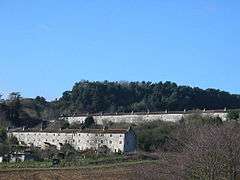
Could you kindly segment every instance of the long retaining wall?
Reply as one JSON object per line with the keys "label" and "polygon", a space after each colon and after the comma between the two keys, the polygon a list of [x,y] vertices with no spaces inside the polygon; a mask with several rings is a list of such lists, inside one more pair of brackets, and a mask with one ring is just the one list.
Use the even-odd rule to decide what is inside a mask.
{"label": "long retaining wall", "polygon": [[[155,113],[147,113],[143,114],[139,113],[123,114],[114,114],[102,115],[96,114],[98,115],[92,115],[94,119],[96,124],[100,124],[101,125],[107,122],[120,123],[129,123],[138,124],[146,122],[156,121],[160,120],[165,121],[169,121],[174,122],[178,121],[187,116],[192,115],[197,113],[203,116],[207,116],[218,117],[222,118],[222,120],[226,120],[227,112],[222,110],[211,111],[193,112],[175,112]],[[63,119],[69,122],[70,124],[76,122],[80,122],[80,123],[84,122],[84,121],[87,116],[88,115],[80,115],[82,116],[70,117],[64,117],[60,118]]]}

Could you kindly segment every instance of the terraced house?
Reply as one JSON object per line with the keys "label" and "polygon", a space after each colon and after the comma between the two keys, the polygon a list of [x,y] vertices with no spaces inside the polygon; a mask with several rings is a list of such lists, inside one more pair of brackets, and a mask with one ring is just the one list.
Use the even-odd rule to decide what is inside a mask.
{"label": "terraced house", "polygon": [[134,132],[131,128],[126,129],[87,129],[83,130],[73,129],[69,129],[56,131],[38,130],[39,131],[29,129],[25,130],[23,129],[19,130],[15,130],[9,131],[8,136],[15,136],[21,144],[43,148],[43,149],[50,145],[53,145],[60,149],[62,145],[67,144],[67,143],[73,146],[77,150],[82,150],[93,149],[97,150],[101,147],[106,147],[112,152],[123,152],[121,153],[134,152],[136,149],[136,136]]}

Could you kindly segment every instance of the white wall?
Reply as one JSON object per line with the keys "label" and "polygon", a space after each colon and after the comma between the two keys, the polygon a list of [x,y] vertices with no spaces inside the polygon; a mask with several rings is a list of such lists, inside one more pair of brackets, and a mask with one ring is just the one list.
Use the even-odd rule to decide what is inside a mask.
{"label": "white wall", "polygon": [[[126,138],[124,133],[79,133],[65,133],[61,132],[57,133],[41,132],[13,132],[11,135],[15,136],[18,140],[20,142],[25,142],[23,143],[29,146],[33,145],[34,146],[43,148],[47,147],[45,142],[49,143],[49,144],[57,146],[58,149],[60,149],[60,143],[64,144],[67,143],[71,144],[76,150],[82,150],[91,149],[89,148],[97,149],[102,146],[105,145],[113,152],[120,152],[118,151],[124,152],[124,150],[125,142]],[[135,141],[131,142],[132,139],[127,139],[128,144],[129,143],[136,143]]]}
{"label": "white wall", "polygon": [[[176,114],[172,114],[168,113],[170,114],[156,114],[136,115],[132,114],[126,115],[115,115],[97,116],[93,116],[94,119],[96,123],[101,125],[105,123],[103,122],[108,122],[110,121],[114,123],[132,123],[137,124],[145,122],[157,121],[159,120],[175,122],[180,120],[184,117],[191,115],[191,114],[180,113]],[[226,117],[227,113],[225,112],[211,112],[207,113],[201,113],[201,115],[206,116],[218,116],[224,120],[226,120]],[[81,116],[79,117],[65,117],[64,119],[68,121],[70,123],[78,122],[83,123],[86,117],[87,116]]]}

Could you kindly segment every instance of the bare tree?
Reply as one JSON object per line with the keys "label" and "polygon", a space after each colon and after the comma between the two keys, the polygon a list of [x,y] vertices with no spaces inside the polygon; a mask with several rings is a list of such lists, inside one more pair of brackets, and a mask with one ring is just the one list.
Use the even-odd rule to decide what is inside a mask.
{"label": "bare tree", "polygon": [[240,132],[240,123],[230,122],[229,123],[225,123],[227,124],[221,128],[221,136],[224,146],[224,154],[226,169],[227,176],[229,180],[236,180],[240,172],[240,136],[239,132]]}

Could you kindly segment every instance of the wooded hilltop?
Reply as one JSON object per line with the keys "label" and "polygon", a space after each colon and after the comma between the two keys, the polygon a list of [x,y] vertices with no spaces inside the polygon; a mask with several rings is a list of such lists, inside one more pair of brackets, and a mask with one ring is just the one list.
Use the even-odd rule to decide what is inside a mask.
{"label": "wooded hilltop", "polygon": [[22,98],[19,93],[11,93],[7,99],[2,99],[0,107],[0,122],[10,122],[17,126],[21,126],[26,124],[31,126],[36,124],[43,119],[53,119],[63,114],[68,115],[87,113],[97,113],[101,112],[105,113],[126,112],[136,111],[134,112],[161,111],[168,110],[173,111],[195,109],[223,109],[226,107],[229,109],[235,109],[240,107],[240,95],[231,94],[227,92],[216,89],[208,89],[204,90],[197,87],[179,86],[175,83],[169,81],[165,82],[151,83],[153,82],[127,82],[123,81],[119,82],[99,81],[87,81],[83,80],[75,84],[71,90],[63,93],[62,97],[53,101],[49,102],[43,97],[38,96],[34,99],[28,98]]}

